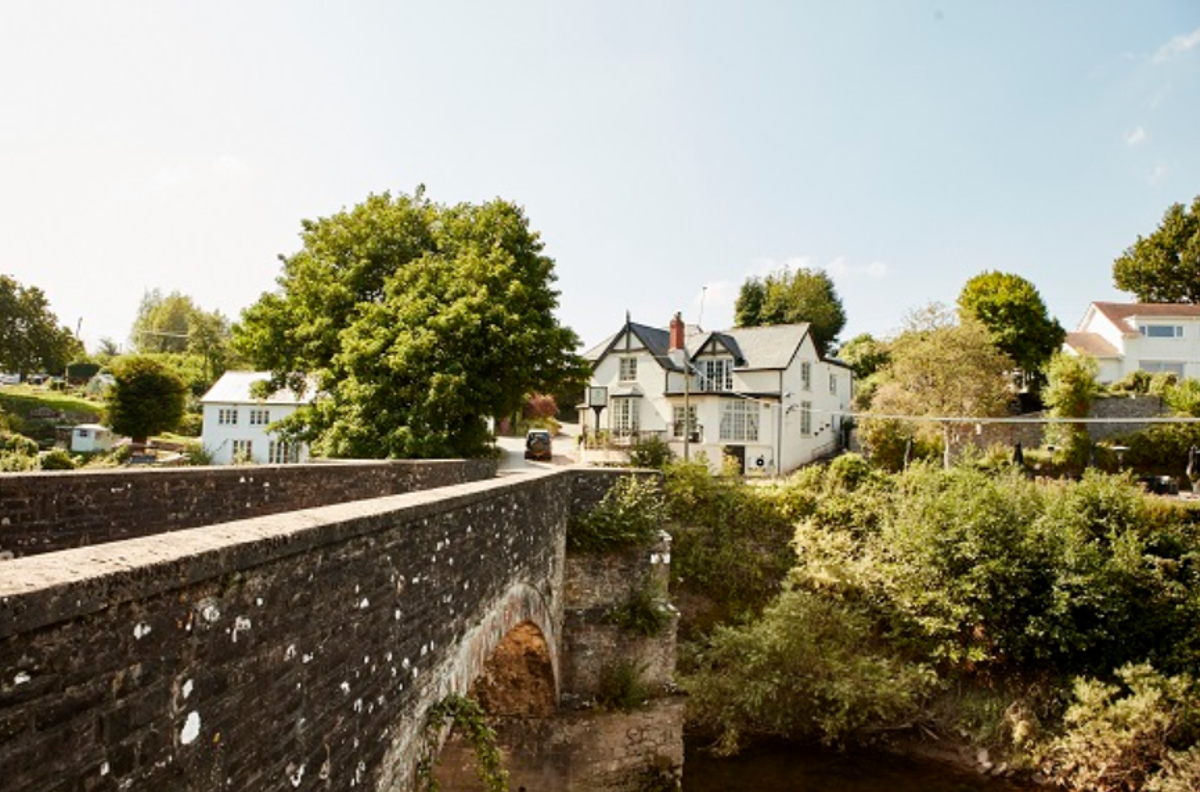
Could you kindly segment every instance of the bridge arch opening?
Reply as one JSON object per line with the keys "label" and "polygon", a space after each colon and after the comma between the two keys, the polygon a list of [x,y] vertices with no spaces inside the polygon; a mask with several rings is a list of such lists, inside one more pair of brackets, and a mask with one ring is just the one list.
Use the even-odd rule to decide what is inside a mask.
{"label": "bridge arch opening", "polygon": [[518,624],[503,637],[484,664],[483,673],[472,682],[470,695],[477,700],[486,713],[495,717],[548,717],[553,715],[557,707],[557,699],[554,667],[547,641],[541,630],[530,620]]}

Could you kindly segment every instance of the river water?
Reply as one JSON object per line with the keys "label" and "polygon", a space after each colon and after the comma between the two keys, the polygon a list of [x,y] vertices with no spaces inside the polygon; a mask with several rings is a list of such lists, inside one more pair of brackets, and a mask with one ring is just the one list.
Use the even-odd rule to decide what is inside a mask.
{"label": "river water", "polygon": [[685,743],[683,792],[896,792],[1021,792],[1022,787],[972,774],[965,774],[932,762],[922,762],[884,754],[846,753],[776,744],[749,749],[735,758],[719,759],[708,754],[696,740],[688,739]]}

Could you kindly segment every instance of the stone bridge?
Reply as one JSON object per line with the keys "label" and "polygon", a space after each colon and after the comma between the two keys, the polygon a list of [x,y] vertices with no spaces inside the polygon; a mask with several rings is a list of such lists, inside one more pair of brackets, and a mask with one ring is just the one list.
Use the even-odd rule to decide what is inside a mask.
{"label": "stone bridge", "polygon": [[396,790],[412,789],[427,709],[449,693],[466,693],[504,639],[515,631],[544,640],[543,680],[511,678],[496,684],[540,686],[556,697],[561,685],[566,521],[571,512],[595,503],[615,478],[613,471],[564,468],[500,478],[474,463],[373,463],[164,471],[16,475],[0,477],[0,551],[12,559],[0,562],[0,787],[7,790]]}

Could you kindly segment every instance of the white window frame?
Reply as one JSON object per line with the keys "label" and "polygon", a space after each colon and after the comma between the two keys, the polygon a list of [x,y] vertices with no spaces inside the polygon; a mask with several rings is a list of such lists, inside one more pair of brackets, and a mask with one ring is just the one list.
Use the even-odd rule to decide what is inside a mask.
{"label": "white window frame", "polygon": [[802,401],[800,404],[800,435],[807,437],[812,436],[812,403],[807,401]]}
{"label": "white window frame", "polygon": [[629,437],[637,432],[639,421],[638,399],[629,397],[614,397],[610,403],[610,430],[614,437]]}
{"label": "white window frame", "polygon": [[272,464],[294,464],[299,462],[299,448],[297,444],[282,441],[270,440],[268,448],[268,462]]}
{"label": "white window frame", "polygon": [[831,371],[829,375],[829,391],[831,395],[836,395],[838,390],[837,385],[837,376],[835,371]]}
{"label": "white window frame", "polygon": [[811,382],[812,376],[811,363],[807,361],[802,361],[800,370],[803,390],[807,391],[811,391]]}
{"label": "white window frame", "polygon": [[757,442],[759,438],[760,418],[760,408],[757,402],[743,399],[726,399],[721,402],[721,414],[719,432],[719,441],[724,442]]}
{"label": "white window frame", "polygon": [[227,408],[218,408],[218,425],[233,426],[238,424],[238,409],[234,407]]}
{"label": "white window frame", "polygon": [[231,458],[236,460],[241,458],[253,460],[253,441],[250,439],[232,439],[232,445]]}
{"label": "white window frame", "polygon": [[[673,421],[672,434],[675,439],[683,439],[684,435],[684,407],[681,405],[673,405]],[[688,418],[687,422],[691,437],[690,439],[695,440],[698,436],[697,428],[698,426],[696,405],[689,405],[687,409],[688,413]]]}
{"label": "white window frame", "polygon": [[1159,339],[1173,339],[1182,338],[1184,334],[1182,325],[1153,324],[1148,324],[1139,326],[1139,332],[1143,337]]}
{"label": "white window frame", "polygon": [[252,426],[267,426],[270,422],[270,413],[269,409],[263,408],[251,408],[249,411],[248,423]]}
{"label": "white window frame", "polygon": [[724,357],[712,357],[697,361],[696,366],[700,373],[700,390],[721,392],[733,390],[733,376],[734,362],[732,358]]}
{"label": "white window frame", "polygon": [[630,356],[624,356],[619,358],[619,381],[628,382],[637,380],[637,358]]}

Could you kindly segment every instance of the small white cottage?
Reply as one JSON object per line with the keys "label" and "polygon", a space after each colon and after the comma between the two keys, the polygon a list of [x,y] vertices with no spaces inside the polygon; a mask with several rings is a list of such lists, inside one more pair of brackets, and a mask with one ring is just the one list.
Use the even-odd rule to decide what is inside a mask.
{"label": "small white cottage", "polygon": [[111,429],[97,424],[80,424],[71,429],[70,451],[76,453],[89,453],[106,452],[112,449],[114,438]]}
{"label": "small white cottage", "polygon": [[231,464],[238,462],[265,464],[283,464],[307,461],[308,449],[303,443],[289,443],[278,439],[271,429],[272,424],[295,412],[301,405],[311,402],[315,396],[315,388],[311,382],[305,393],[299,394],[285,387],[263,398],[254,398],[254,383],[270,380],[270,372],[229,371],[225,373],[201,399],[203,410],[202,444],[211,455],[214,464]]}

